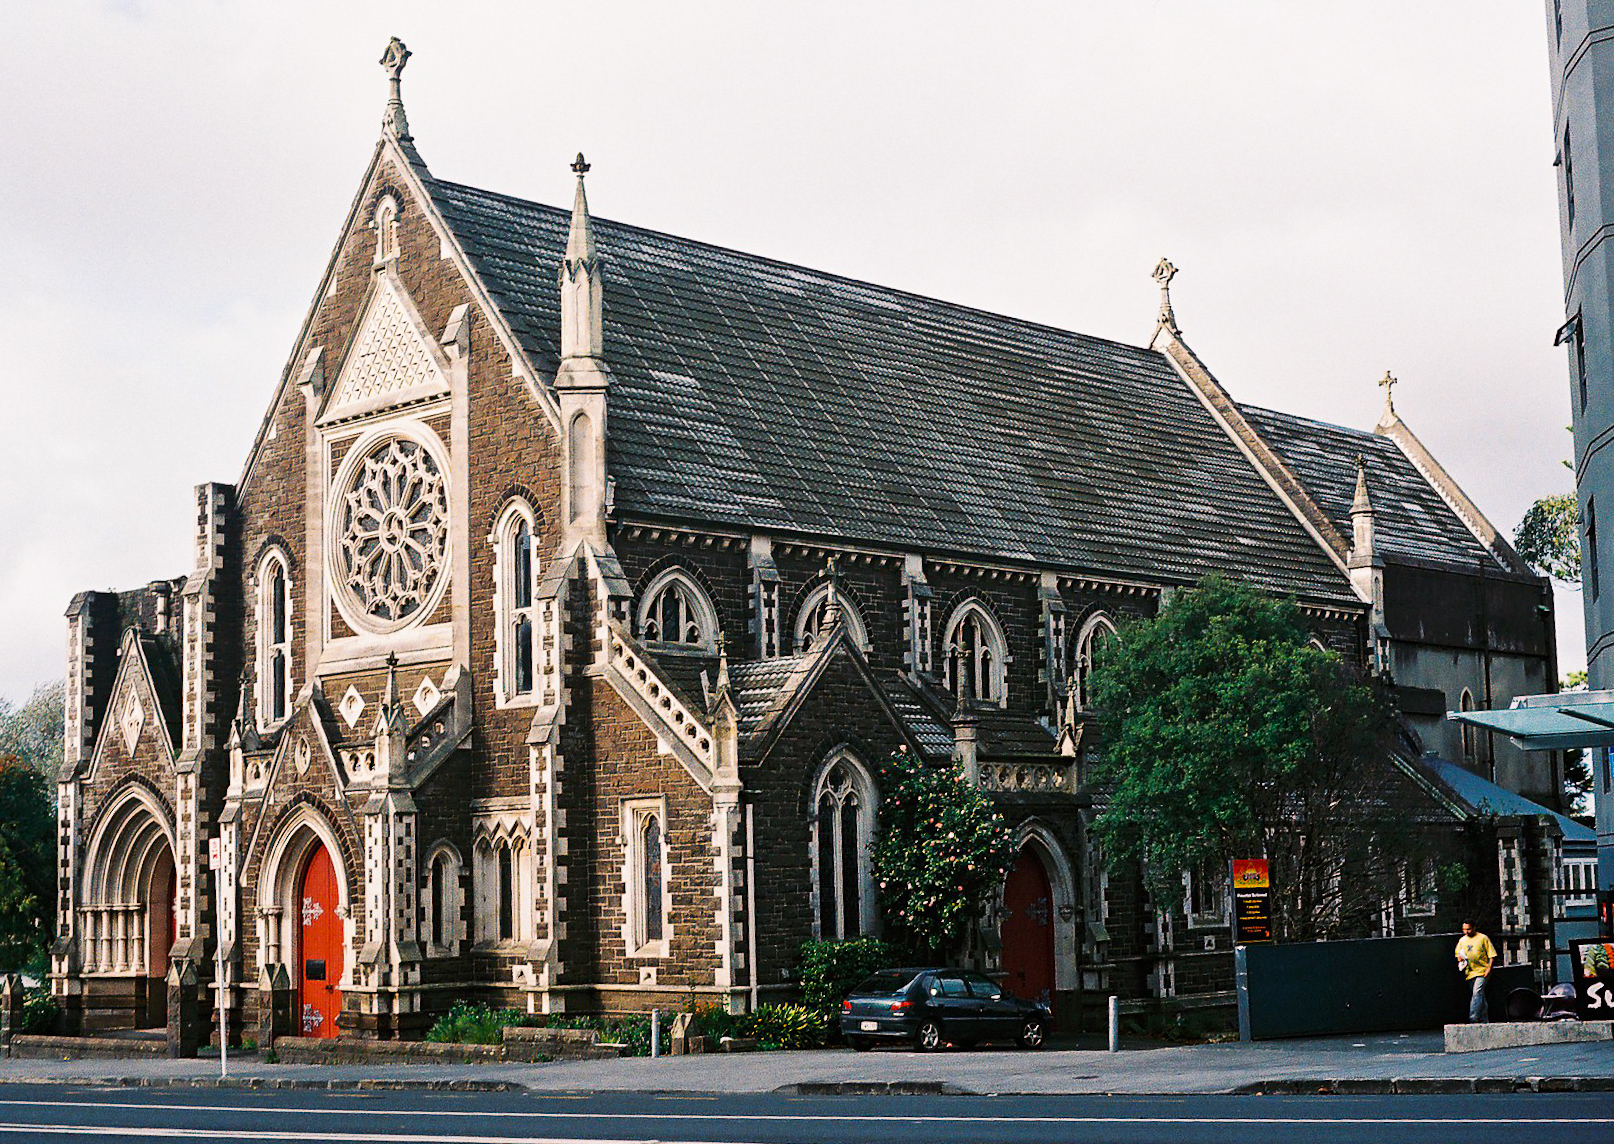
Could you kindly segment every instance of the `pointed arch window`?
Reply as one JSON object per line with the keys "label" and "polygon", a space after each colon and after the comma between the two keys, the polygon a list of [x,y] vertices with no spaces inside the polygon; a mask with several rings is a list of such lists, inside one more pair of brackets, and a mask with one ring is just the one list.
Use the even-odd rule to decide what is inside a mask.
{"label": "pointed arch window", "polygon": [[394,258],[397,253],[397,223],[398,209],[396,201],[389,195],[382,198],[377,206],[375,215],[377,235],[376,258],[377,263]]}
{"label": "pointed arch window", "polygon": [[277,548],[263,558],[258,569],[257,647],[260,723],[266,727],[278,724],[288,716],[292,692],[292,639],[291,582],[287,558]]}
{"label": "pointed arch window", "polygon": [[[827,622],[830,605],[830,584],[823,583],[813,589],[805,596],[799,609],[794,636],[795,654],[802,654],[812,649],[827,632]],[[843,586],[836,589],[836,606],[840,622],[844,625],[848,636],[861,651],[868,652],[870,647],[866,626],[856,605]]]}
{"label": "pointed arch window", "polygon": [[422,932],[429,956],[452,956],[458,954],[458,944],[463,935],[461,916],[463,905],[461,882],[462,862],[456,849],[445,840],[433,845],[427,864],[427,886],[423,901],[425,915],[422,921]]}
{"label": "pointed arch window", "polygon": [[813,850],[818,931],[821,940],[841,940],[869,934],[874,928],[876,909],[870,856],[875,808],[875,789],[866,769],[853,755],[843,751],[829,758],[814,787]]}
{"label": "pointed arch window", "polygon": [[[1472,764],[1477,761],[1477,729],[1467,722],[1459,723],[1461,751],[1465,763]],[[1469,689],[1464,688],[1460,696],[1459,709],[1463,712],[1475,711],[1475,700]]]}
{"label": "pointed arch window", "polygon": [[512,820],[505,816],[479,816],[472,826],[477,839],[473,852],[472,880],[475,897],[475,940],[481,944],[530,939],[532,935],[531,912],[532,853],[527,841],[531,830],[530,824]]}
{"label": "pointed arch window", "polygon": [[1076,699],[1078,710],[1091,710],[1090,678],[1097,653],[1102,646],[1115,636],[1116,630],[1114,622],[1104,613],[1096,613],[1085,621],[1078,633],[1075,643],[1073,660],[1070,667],[1071,677],[1076,685]]}
{"label": "pointed arch window", "polygon": [[498,571],[496,586],[496,618],[499,690],[501,700],[506,703],[529,700],[535,695],[538,666],[537,579],[539,571],[535,516],[524,502],[516,501],[506,510],[495,533],[496,558]]}
{"label": "pointed arch window", "polygon": [[626,888],[625,903],[627,919],[625,936],[630,956],[658,957],[667,955],[669,937],[668,848],[666,808],[661,799],[631,801],[624,806],[623,821],[626,849]]}
{"label": "pointed arch window", "polygon": [[976,700],[1004,705],[1007,699],[1007,647],[1002,631],[994,617],[977,601],[971,599],[955,610],[945,635],[947,685],[961,699]]}
{"label": "pointed arch window", "polygon": [[705,591],[683,570],[671,569],[657,577],[643,593],[638,619],[641,640],[660,649],[715,654],[718,626],[715,609]]}

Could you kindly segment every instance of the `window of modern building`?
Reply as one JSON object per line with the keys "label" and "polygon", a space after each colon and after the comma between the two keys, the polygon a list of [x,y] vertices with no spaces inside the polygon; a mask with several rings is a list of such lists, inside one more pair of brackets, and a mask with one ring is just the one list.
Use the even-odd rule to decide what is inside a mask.
{"label": "window of modern building", "polygon": [[694,579],[682,570],[672,569],[659,575],[644,592],[639,613],[639,635],[648,644],[659,645],[662,649],[715,653],[718,625],[715,609],[706,593]]}
{"label": "window of modern building", "polygon": [[1006,641],[997,622],[979,601],[969,600],[956,610],[948,626],[945,637],[947,684],[961,699],[972,699],[1001,704],[1006,703],[1007,661]]}
{"label": "window of modern building", "polygon": [[1570,129],[1566,127],[1563,137],[1562,160],[1562,167],[1564,179],[1567,222],[1572,226],[1575,220],[1575,187],[1573,175],[1573,164]]}
{"label": "window of modern building", "polygon": [[1586,347],[1582,322],[1578,313],[1573,327],[1572,342],[1572,351],[1574,355],[1578,392],[1579,408],[1584,411],[1588,402],[1588,374],[1586,356]]}
{"label": "window of modern building", "polygon": [[871,856],[875,796],[873,784],[865,767],[844,750],[831,757],[815,785],[813,835],[813,860],[816,870],[819,935],[822,940],[841,940],[867,934],[875,916]]}
{"label": "window of modern building", "polygon": [[1594,498],[1588,497],[1586,504],[1584,567],[1586,588],[1592,600],[1599,598],[1600,586],[1600,577],[1597,524]]}

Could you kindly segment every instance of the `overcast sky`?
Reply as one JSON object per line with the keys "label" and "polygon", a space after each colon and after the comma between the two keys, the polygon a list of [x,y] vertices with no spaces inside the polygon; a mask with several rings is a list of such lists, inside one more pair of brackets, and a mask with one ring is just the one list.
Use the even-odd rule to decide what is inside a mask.
{"label": "overcast sky", "polygon": [[[1567,363],[1549,343],[1563,316],[1544,14],[1534,0],[1061,0],[1057,2],[644,3],[93,2],[8,3],[0,75],[0,693],[15,700],[63,670],[63,608],[80,588],[126,588],[188,571],[192,485],[235,481],[377,136],[386,93],[378,55],[394,33],[415,52],[403,84],[412,132],[438,176],[554,203],[569,202],[571,155],[589,153],[591,204],[600,215],[1106,337],[1142,344],[1152,332],[1157,294],[1148,274],[1163,254],[1180,268],[1172,296],[1186,337],[1237,399],[1367,429],[1376,419],[1384,370],[1398,374],[1397,410],[1505,533],[1537,495],[1571,488]],[[1579,595],[1559,593],[1559,631],[1565,670],[1583,664]]]}

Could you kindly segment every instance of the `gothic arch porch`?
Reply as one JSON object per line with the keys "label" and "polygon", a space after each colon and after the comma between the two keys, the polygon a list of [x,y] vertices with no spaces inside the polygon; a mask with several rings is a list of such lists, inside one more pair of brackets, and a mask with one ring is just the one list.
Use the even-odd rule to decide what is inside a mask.
{"label": "gothic arch porch", "polygon": [[257,903],[261,980],[271,979],[282,968],[293,991],[293,1030],[298,1035],[329,1037],[337,1035],[344,989],[350,985],[352,962],[351,889],[342,850],[334,830],[317,812],[304,804],[281,826],[264,859]]}
{"label": "gothic arch porch", "polygon": [[1005,880],[1000,918],[1001,962],[1006,989],[1027,1000],[1044,1000],[1052,1006],[1057,1019],[1074,1001],[1077,977],[1073,870],[1057,838],[1042,823],[1032,822],[1020,828],[1015,862]]}
{"label": "gothic arch porch", "polygon": [[79,947],[85,992],[84,1030],[159,1027],[166,1024],[166,979],[170,951],[175,941],[176,883],[172,827],[158,799],[143,787],[132,785],[110,803],[91,839],[78,921]]}

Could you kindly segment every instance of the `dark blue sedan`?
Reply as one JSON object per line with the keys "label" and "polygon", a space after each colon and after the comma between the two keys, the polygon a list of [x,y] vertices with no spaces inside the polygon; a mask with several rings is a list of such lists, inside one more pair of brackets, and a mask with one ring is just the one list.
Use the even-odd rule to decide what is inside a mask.
{"label": "dark blue sedan", "polygon": [[843,1037],[855,1050],[866,1050],[878,1043],[909,1043],[921,1051],[932,1051],[947,1043],[968,1047],[983,1041],[1014,1042],[1026,1049],[1041,1048],[1052,1020],[1050,1010],[1044,1003],[1018,1000],[979,972],[945,968],[909,968],[879,971],[862,983],[843,1000],[840,1025]]}

